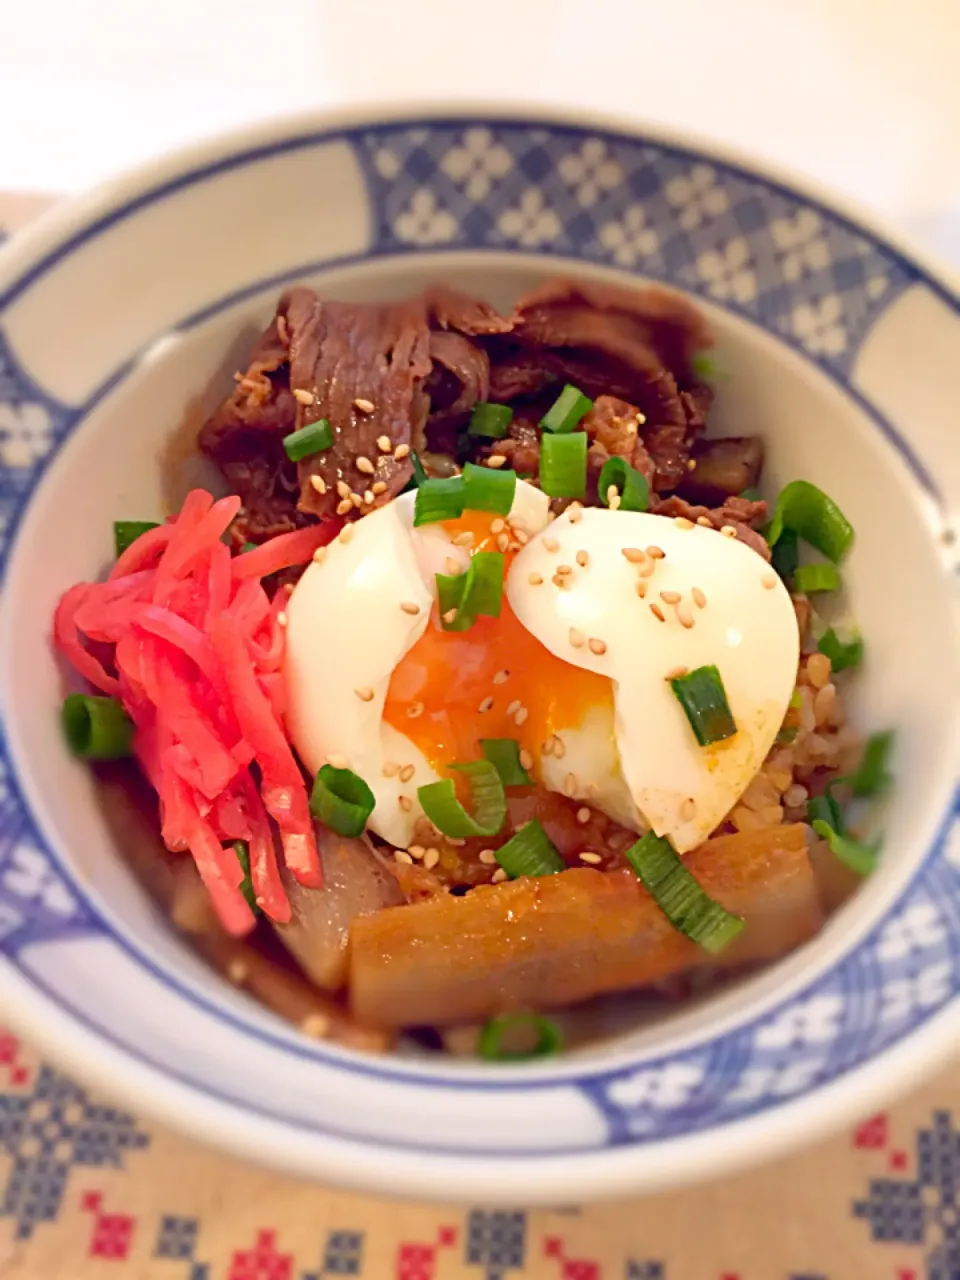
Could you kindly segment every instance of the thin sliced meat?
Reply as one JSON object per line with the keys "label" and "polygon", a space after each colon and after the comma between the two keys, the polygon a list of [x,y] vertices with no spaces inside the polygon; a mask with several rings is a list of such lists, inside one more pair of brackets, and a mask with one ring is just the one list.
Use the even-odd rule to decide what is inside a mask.
{"label": "thin sliced meat", "polygon": [[[300,510],[314,516],[332,516],[343,500],[337,485],[343,485],[361,501],[367,493],[373,499],[362,504],[365,511],[388,501],[403,489],[413,472],[409,457],[395,455],[419,444],[429,405],[422,384],[431,370],[429,339],[423,298],[379,305],[320,301],[310,289],[293,289],[281,301],[279,313],[284,317],[290,345],[290,386],[297,403],[297,428],[325,418],[333,433],[333,446],[299,462]],[[387,453],[377,443],[384,438],[391,443]]]}
{"label": "thin sliced meat", "polygon": [[[466,424],[476,403],[489,399],[489,362],[486,352],[459,332],[432,332],[429,337],[429,354],[434,366],[427,387],[431,407],[427,430],[428,447],[435,452],[456,453],[456,429]],[[442,436],[437,433],[442,431],[448,432]]]}
{"label": "thin sliced meat", "polygon": [[[350,986],[352,1009],[360,1020],[387,1027],[484,1019],[508,1010],[563,1006],[604,992],[651,984],[703,962],[717,963],[671,925],[631,872],[602,873],[586,868],[474,889],[463,898],[445,896],[359,918],[351,929]],[[685,858],[688,867],[710,896],[746,919],[746,929],[720,959],[723,964],[741,964],[789,951],[816,932],[823,919],[807,848],[807,827],[799,824],[712,839]]]}
{"label": "thin sliced meat", "polygon": [[761,438],[749,436],[698,440],[693,446],[692,459],[694,463],[677,487],[678,495],[688,501],[710,507],[717,506],[757,484],[764,463],[764,447]]}
{"label": "thin sliced meat", "polygon": [[385,865],[366,838],[348,839],[318,825],[316,832],[324,883],[321,890],[304,888],[288,875],[283,879],[292,910],[290,923],[274,926],[277,935],[315,985],[322,990],[337,991],[343,986],[347,978],[349,928],[356,917],[405,902],[396,877]]}
{"label": "thin sliced meat", "polygon": [[696,523],[705,521],[718,530],[728,526],[735,530],[737,538],[753,549],[767,561],[772,558],[769,544],[755,526],[765,523],[767,516],[767,503],[762,500],[753,500],[737,497],[729,498],[719,507],[713,508],[692,504],[674,495],[666,498],[657,498],[650,504],[651,513],[673,518],[684,517]]}
{"label": "thin sliced meat", "polygon": [[489,303],[459,292],[441,284],[429,288],[423,296],[430,328],[454,331],[467,336],[482,336],[508,333],[512,326],[512,319],[501,316]]}

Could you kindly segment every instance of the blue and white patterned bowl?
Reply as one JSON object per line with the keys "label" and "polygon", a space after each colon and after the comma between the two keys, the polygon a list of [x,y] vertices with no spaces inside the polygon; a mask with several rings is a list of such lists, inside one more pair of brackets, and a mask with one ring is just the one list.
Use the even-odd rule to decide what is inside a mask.
{"label": "blue and white patterned bowl", "polygon": [[[2,655],[5,743],[0,754],[0,991],[3,1013],[79,1073],[199,1137],[290,1170],[403,1194],[530,1203],[603,1196],[705,1176],[805,1139],[908,1082],[954,1045],[960,984],[960,826],[956,825],[958,663],[954,586],[960,493],[956,372],[960,365],[960,303],[943,278],[863,220],[754,167],[626,127],[486,112],[455,118],[330,117],[274,124],[182,154],[60,209],[0,255],[0,556],[5,580]],[[95,574],[109,558],[113,517],[145,518],[165,507],[159,460],[177,423],[198,423],[284,284],[303,279],[341,296],[386,297],[443,277],[501,301],[555,271],[660,279],[698,296],[714,322],[728,379],[720,396],[721,426],[768,437],[770,486],[803,475],[827,486],[858,526],[848,589],[870,644],[857,707],[866,728],[893,722],[900,730],[899,786],[889,812],[887,855],[881,870],[814,942],[782,964],[706,1005],[550,1065],[492,1072],[461,1064],[367,1059],[308,1041],[214,977],[172,935],[116,856],[86,772],[66,759],[57,731],[58,676],[47,643],[53,602],[68,582]]]}

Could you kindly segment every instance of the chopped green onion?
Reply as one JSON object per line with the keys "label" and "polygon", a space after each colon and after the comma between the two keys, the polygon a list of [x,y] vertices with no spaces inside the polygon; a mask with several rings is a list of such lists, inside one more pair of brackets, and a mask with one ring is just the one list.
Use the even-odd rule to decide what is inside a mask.
{"label": "chopped green onion", "polygon": [[420,459],[416,452],[411,452],[410,459],[413,471],[413,484],[418,487],[427,481],[428,477]]}
{"label": "chopped green onion", "polygon": [[310,799],[310,810],[319,821],[342,836],[353,837],[363,833],[367,821],[375,806],[375,798],[372,791],[362,778],[349,769],[336,768],[328,764],[321,767],[316,776]]}
{"label": "chopped green onion", "polygon": [[566,870],[566,864],[548,837],[539,821],[534,819],[527,823],[495,852],[496,860],[511,879],[524,876],[539,877],[560,872]]}
{"label": "chopped green onion", "polygon": [[283,440],[283,446],[288,458],[295,462],[331,448],[333,444],[333,433],[327,420],[321,418],[285,436]]}
{"label": "chopped green onion", "polygon": [[[479,616],[499,617],[502,604],[504,569],[504,555],[499,552],[476,552],[471,558],[466,574],[457,575],[436,575],[441,623],[445,630],[464,631],[470,628]],[[448,621],[447,616],[454,607],[457,611],[455,618]]]}
{"label": "chopped green onion", "polygon": [[479,401],[474,407],[468,429],[468,435],[493,439],[501,439],[506,436],[513,417],[513,410],[507,405]]}
{"label": "chopped green onion", "polygon": [[798,729],[795,727],[782,727],[777,734],[775,740],[775,745],[786,745],[795,741],[798,735]]}
{"label": "chopped green onion", "polygon": [[759,489],[752,487],[747,487],[739,495],[740,498],[747,501],[754,502],[763,500],[763,496]]}
{"label": "chopped green onion", "polygon": [[890,785],[892,778],[887,766],[894,739],[894,732],[889,730],[871,736],[866,743],[861,760],[850,781],[853,795],[859,798],[864,798],[882,794]]}
{"label": "chopped green onion", "polygon": [[818,592],[826,592],[838,590],[841,585],[840,575],[835,565],[829,561],[811,564],[801,565],[796,568],[793,577],[794,589],[799,593],[807,595]]}
{"label": "chopped green onion", "polygon": [[511,738],[500,738],[498,739],[480,739],[479,743],[483,756],[492,763],[497,770],[504,786],[532,786],[532,779],[521,763],[519,742]]}
{"label": "chopped green onion", "polygon": [[799,690],[795,688],[790,697],[788,705],[790,709],[799,709],[802,705],[803,701],[802,696]]}
{"label": "chopped green onion", "polygon": [[715,354],[707,350],[701,350],[693,353],[689,360],[690,370],[697,378],[703,381],[714,381],[720,377],[719,363]]}
{"label": "chopped green onion", "polygon": [[457,798],[453,781],[447,778],[418,788],[418,798],[426,816],[443,835],[456,838],[479,836],[489,837],[500,832],[507,810],[505,792],[497,768],[488,760],[480,760],[450,766],[466,775],[470,786],[475,816],[471,816]]}
{"label": "chopped green onion", "polygon": [[776,545],[785,529],[790,529],[832,561],[839,564],[849,550],[854,538],[853,528],[834,501],[820,489],[807,481],[797,480],[789,483],[779,494],[767,536],[771,546]]}
{"label": "chopped green onion", "polygon": [[539,425],[542,430],[558,433],[567,433],[573,430],[593,407],[593,402],[574,386],[567,384],[551,407],[541,419]]}
{"label": "chopped green onion", "polygon": [[462,514],[464,507],[464,477],[459,476],[423,479],[417,483],[414,516],[414,526],[418,527],[423,525],[457,518]]}
{"label": "chopped green onion", "polygon": [[644,476],[618,456],[613,456],[603,465],[598,482],[598,493],[601,503],[606,506],[610,505],[608,494],[611,485],[616,489],[620,497],[619,509],[629,511],[645,511],[649,503],[649,484]]}
{"label": "chopped green onion", "polygon": [[845,639],[836,628],[830,628],[821,635],[818,642],[818,650],[830,658],[832,670],[836,672],[859,665],[863,657],[864,647],[862,638],[856,630],[849,630],[849,638]]}
{"label": "chopped green onion", "polygon": [[257,548],[258,544],[251,541],[247,541],[242,545],[240,554],[244,554]]}
{"label": "chopped green onion", "polygon": [[61,717],[63,729],[68,745],[76,756],[89,760],[109,760],[127,757],[132,754],[134,726],[118,698],[71,693],[63,702]]}
{"label": "chopped green onion", "polygon": [[839,832],[828,822],[820,819],[815,819],[812,824],[815,832],[828,842],[832,853],[841,862],[861,877],[866,877],[875,870],[881,845],[880,839],[867,845]]}
{"label": "chopped green onion", "polygon": [[799,550],[797,534],[793,530],[785,529],[782,533],[776,544],[771,546],[771,559],[772,567],[784,583],[790,583],[797,569],[799,561]]}
{"label": "chopped green onion", "polygon": [[463,510],[489,511],[504,516],[508,515],[513,505],[516,486],[516,473],[511,470],[495,470],[470,463],[466,463],[463,470]]}
{"label": "chopped green onion", "polygon": [[737,730],[718,668],[714,665],[706,665],[670,680],[671,687],[686,715],[699,744],[705,746],[732,737]]}
{"label": "chopped green onion", "polygon": [[677,930],[712,954],[720,953],[743,929],[745,921],[727,911],[704,891],[667,840],[650,831],[626,851],[626,856],[639,878],[661,910]]}
{"label": "chopped green onion", "polygon": [[567,434],[546,434],[542,437],[540,451],[540,485],[544,493],[551,497],[583,498],[586,493],[586,483],[588,440],[585,432],[579,431]]}
{"label": "chopped green onion", "polygon": [[[479,1037],[477,1049],[479,1056],[489,1061],[521,1061],[555,1055],[562,1051],[563,1043],[562,1033],[557,1023],[541,1015],[533,1013],[516,1013],[500,1015],[489,1020],[483,1027]],[[536,1033],[536,1039],[529,1048],[510,1049],[505,1042],[515,1037],[517,1033]]]}
{"label": "chopped green onion", "polygon": [[255,912],[259,911],[254,890],[250,870],[249,849],[246,841],[239,840],[232,843],[233,847],[244,873],[244,878],[239,887],[241,892],[251,908]]}
{"label": "chopped green onion", "polygon": [[829,788],[823,794],[811,797],[807,805],[807,820],[812,823],[819,821],[829,825],[838,833],[844,833],[844,822],[841,807]]}
{"label": "chopped green onion", "polygon": [[159,526],[157,522],[137,521],[116,521],[114,525],[114,536],[116,557],[118,557],[143,534]]}

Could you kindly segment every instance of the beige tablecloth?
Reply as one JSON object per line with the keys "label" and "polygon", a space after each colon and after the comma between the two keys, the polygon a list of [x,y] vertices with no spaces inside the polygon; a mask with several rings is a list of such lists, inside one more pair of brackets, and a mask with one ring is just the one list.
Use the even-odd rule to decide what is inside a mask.
{"label": "beige tablecloth", "polygon": [[[372,1280],[960,1280],[960,1069],[954,1068],[888,1112],[868,1117],[831,1141],[774,1165],[698,1188],[636,1201],[555,1212],[412,1205],[360,1196],[279,1177],[204,1149],[88,1094],[10,1034],[0,1033],[0,1280],[304,1280],[348,1276]],[[44,197],[0,197],[0,229],[12,230],[40,211]]]}

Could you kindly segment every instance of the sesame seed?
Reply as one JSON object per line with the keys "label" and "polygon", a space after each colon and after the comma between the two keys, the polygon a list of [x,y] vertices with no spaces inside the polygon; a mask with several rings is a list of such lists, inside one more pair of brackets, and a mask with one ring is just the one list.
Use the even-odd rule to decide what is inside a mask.
{"label": "sesame seed", "polygon": [[278,314],[275,320],[278,336],[283,343],[288,343],[289,337],[285,315]]}
{"label": "sesame seed", "polygon": [[532,754],[527,749],[521,749],[519,753],[519,760],[522,767],[528,770],[532,768],[534,763]]}
{"label": "sesame seed", "polygon": [[336,490],[338,495],[342,498],[349,498],[351,491],[349,486],[340,478],[336,483]]}
{"label": "sesame seed", "polygon": [[312,558],[315,563],[323,563],[327,556],[327,549],[325,545],[316,549]]}
{"label": "sesame seed", "polygon": [[660,597],[663,602],[669,605],[675,605],[679,603],[681,599],[680,593],[675,591],[660,591]]}
{"label": "sesame seed", "polygon": [[416,861],[420,861],[424,858],[426,851],[425,847],[421,845],[415,844],[409,846],[407,851],[411,857]]}
{"label": "sesame seed", "polygon": [[653,602],[649,607],[654,616],[661,622],[665,622],[665,616],[659,606]]}
{"label": "sesame seed", "polygon": [[500,552],[506,552],[510,544],[510,538],[505,532],[499,534],[496,539],[497,547]]}
{"label": "sesame seed", "polygon": [[451,575],[459,575],[462,571],[462,567],[460,563],[457,559],[450,557],[446,557],[444,566],[446,574]]}
{"label": "sesame seed", "polygon": [[494,469],[498,469],[504,466],[507,460],[506,456],[498,454],[494,454],[489,456],[486,460],[487,467]]}
{"label": "sesame seed", "polygon": [[491,883],[501,883],[507,880],[507,873],[502,867],[497,869],[491,878]]}
{"label": "sesame seed", "polygon": [[493,675],[492,684],[499,685],[505,683],[508,678],[510,673],[507,669],[502,669]]}
{"label": "sesame seed", "polygon": [[376,469],[374,464],[370,459],[363,455],[357,457],[355,464],[358,470],[365,474],[374,474]]}
{"label": "sesame seed", "polygon": [[720,531],[722,535],[732,538],[737,538],[737,531],[735,527],[731,525],[723,525]]}
{"label": "sesame seed", "polygon": [[426,851],[423,864],[426,870],[430,870],[438,864],[440,860],[440,852],[436,847],[431,847]]}
{"label": "sesame seed", "polygon": [[390,437],[386,435],[381,435],[376,441],[378,449],[383,453],[388,454],[392,452],[393,448],[393,443]]}
{"label": "sesame seed", "polygon": [[519,699],[515,699],[507,706],[507,715],[511,717],[521,708],[522,704]]}
{"label": "sesame seed", "polygon": [[347,769],[349,766],[347,759],[343,756],[338,754],[328,754],[328,762],[334,769]]}
{"label": "sesame seed", "polygon": [[286,628],[288,624],[288,616],[285,612],[281,611],[277,613],[276,619],[277,625],[282,628]]}
{"label": "sesame seed", "polygon": [[529,540],[529,535],[523,529],[517,529],[513,531],[517,543],[521,546],[523,546],[527,544]]}
{"label": "sesame seed", "polygon": [[461,547],[470,547],[474,544],[475,538],[473,532],[466,531],[457,535],[453,539],[453,545]]}
{"label": "sesame seed", "polygon": [[692,458],[687,461],[686,465],[688,472],[692,472],[696,467],[696,460]]}
{"label": "sesame seed", "polygon": [[376,481],[371,487],[371,491],[376,495],[382,494],[387,488],[386,482],[382,481]]}
{"label": "sesame seed", "polygon": [[591,851],[580,852],[578,856],[579,860],[589,865],[596,865],[602,863],[602,857],[596,853]]}
{"label": "sesame seed", "polygon": [[635,589],[636,593],[641,599],[645,598],[647,591],[647,583],[641,580],[636,582]]}
{"label": "sesame seed", "polygon": [[582,648],[586,641],[585,634],[575,628],[571,627],[568,634],[569,643],[576,648]]}
{"label": "sesame seed", "polygon": [[352,525],[346,525],[341,531],[338,536],[338,540],[345,545],[349,543],[352,539],[354,530]]}
{"label": "sesame seed", "polygon": [[659,546],[651,545],[646,548],[646,554],[655,560],[665,559],[665,552]]}
{"label": "sesame seed", "polygon": [[367,489],[363,495],[363,501],[365,505],[371,505],[374,503],[375,497],[371,489]]}
{"label": "sesame seed", "polygon": [[322,1039],[330,1032],[330,1020],[325,1014],[318,1012],[313,1012],[304,1017],[299,1024],[301,1032],[311,1038]]}
{"label": "sesame seed", "polygon": [[522,725],[527,720],[529,713],[528,709],[525,707],[521,707],[515,714],[514,719],[517,726]]}
{"label": "sesame seed", "polygon": [[531,573],[528,578],[528,583],[535,586],[543,584],[544,578],[538,573]]}
{"label": "sesame seed", "polygon": [[553,754],[554,758],[560,759],[565,756],[566,749],[562,739],[557,735],[555,735],[553,741]]}
{"label": "sesame seed", "polygon": [[578,504],[574,504],[568,509],[569,521],[572,524],[577,524],[582,518],[582,507]]}
{"label": "sesame seed", "polygon": [[351,493],[350,498],[351,503],[355,508],[360,508],[362,504],[362,498],[360,494],[356,493]]}
{"label": "sesame seed", "polygon": [[555,553],[559,551],[559,543],[556,538],[550,537],[545,537],[543,540],[543,548],[549,553]]}
{"label": "sesame seed", "polygon": [[457,608],[455,607],[442,613],[442,621],[448,625],[454,622],[457,616]]}
{"label": "sesame seed", "polygon": [[591,652],[598,656],[605,654],[607,650],[607,646],[606,642],[598,638],[591,638],[588,642],[588,646]]}
{"label": "sesame seed", "polygon": [[693,599],[696,606],[701,609],[705,608],[707,601],[705,594],[699,587],[693,587],[691,593]]}
{"label": "sesame seed", "polygon": [[699,526],[713,529],[712,523],[708,517],[704,516],[698,517],[696,522]]}
{"label": "sesame seed", "polygon": [[480,862],[485,865],[496,865],[496,857],[495,852],[491,849],[484,849],[479,853],[478,858]]}
{"label": "sesame seed", "polygon": [[504,531],[506,527],[506,521],[502,518],[498,517],[491,522],[490,529],[491,533],[495,535]]}
{"label": "sesame seed", "polygon": [[572,586],[572,579],[562,574],[555,573],[552,579],[554,585],[561,589],[565,589]]}
{"label": "sesame seed", "polygon": [[640,564],[646,560],[646,554],[642,549],[633,547],[625,547],[621,549],[621,553],[629,563]]}
{"label": "sesame seed", "polygon": [[606,494],[608,507],[612,510],[618,510],[621,504],[621,497],[620,493],[615,485],[610,485],[607,489]]}
{"label": "sesame seed", "polygon": [[414,776],[415,770],[415,764],[409,763],[401,768],[399,772],[399,776],[401,783],[406,783]]}
{"label": "sesame seed", "polygon": [[[405,865],[413,865],[413,859],[407,851],[401,850],[395,850],[394,855],[396,861]],[[406,797],[400,797],[401,801]]]}
{"label": "sesame seed", "polygon": [[415,701],[407,707],[406,713],[408,718],[415,719],[420,717],[424,711],[424,704],[420,701]]}
{"label": "sesame seed", "polygon": [[493,708],[494,700],[492,696],[487,696],[479,703],[478,710],[482,715],[488,712]]}
{"label": "sesame seed", "polygon": [[327,489],[326,483],[322,476],[314,474],[310,478],[310,484],[316,492],[322,495],[326,493]]}
{"label": "sesame seed", "polygon": [[649,578],[655,572],[657,564],[657,559],[649,558],[639,565],[637,571],[640,578]]}
{"label": "sesame seed", "polygon": [[573,772],[568,772],[563,781],[562,791],[568,797],[574,797],[578,788],[578,781],[576,776]]}
{"label": "sesame seed", "polygon": [[239,956],[230,960],[227,971],[229,980],[236,985],[241,985],[245,982],[249,975],[249,968],[246,962]]}
{"label": "sesame seed", "polygon": [[399,763],[391,761],[387,761],[383,766],[382,771],[383,776],[387,778],[395,776],[399,773],[400,767]]}
{"label": "sesame seed", "polygon": [[420,606],[415,602],[409,601],[405,601],[400,604],[401,610],[408,615],[415,616],[420,613]]}
{"label": "sesame seed", "polygon": [[312,405],[315,401],[314,394],[307,390],[298,388],[293,390],[293,395],[298,402],[305,405]]}
{"label": "sesame seed", "polygon": [[402,811],[407,812],[411,812],[413,808],[412,800],[407,795],[400,795],[398,798],[398,804]]}
{"label": "sesame seed", "polygon": [[693,529],[694,525],[693,522],[687,518],[682,516],[677,516],[674,520],[675,525],[679,528],[685,530]]}
{"label": "sesame seed", "polygon": [[764,588],[770,590],[774,589],[777,584],[777,576],[773,573],[766,573],[761,580]]}
{"label": "sesame seed", "polygon": [[676,611],[677,617],[681,624],[686,629],[692,629],[695,624],[695,620],[691,610],[687,604],[683,603],[676,606]]}
{"label": "sesame seed", "polygon": [[573,573],[573,567],[568,564],[561,564],[556,567],[556,573],[561,576],[565,576]]}
{"label": "sesame seed", "polygon": [[394,456],[399,460],[401,460],[407,456],[410,452],[410,446],[405,443],[397,446],[394,451]]}
{"label": "sesame seed", "polygon": [[362,412],[369,413],[373,412],[375,407],[372,401],[366,398],[355,398],[353,402],[355,408]]}
{"label": "sesame seed", "polygon": [[667,680],[671,680],[680,678],[688,674],[689,668],[685,666],[676,666],[667,672],[665,678]]}
{"label": "sesame seed", "polygon": [[693,798],[688,798],[683,801],[680,811],[680,816],[683,821],[690,821],[695,817],[697,809],[696,803]]}
{"label": "sesame seed", "polygon": [[368,702],[372,701],[375,695],[373,689],[369,687],[359,687],[354,690],[355,694],[361,701]]}
{"label": "sesame seed", "polygon": [[585,826],[591,820],[591,810],[585,806],[577,810],[576,818],[578,823]]}

